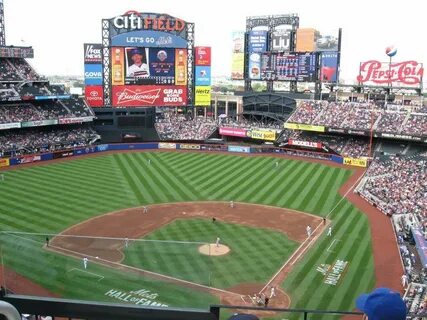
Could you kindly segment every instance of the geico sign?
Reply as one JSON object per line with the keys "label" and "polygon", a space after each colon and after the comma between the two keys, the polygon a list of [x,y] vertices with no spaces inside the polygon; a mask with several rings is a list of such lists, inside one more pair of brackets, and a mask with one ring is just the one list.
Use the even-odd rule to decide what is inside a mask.
{"label": "geico sign", "polygon": [[161,16],[155,17],[143,17],[141,13],[134,11],[127,11],[124,15],[115,17],[113,20],[113,24],[115,28],[122,29],[142,29],[146,30],[167,31],[175,31],[179,32],[184,30],[186,23],[180,19]]}
{"label": "geico sign", "polygon": [[85,72],[85,77],[88,78],[102,78],[102,72]]}

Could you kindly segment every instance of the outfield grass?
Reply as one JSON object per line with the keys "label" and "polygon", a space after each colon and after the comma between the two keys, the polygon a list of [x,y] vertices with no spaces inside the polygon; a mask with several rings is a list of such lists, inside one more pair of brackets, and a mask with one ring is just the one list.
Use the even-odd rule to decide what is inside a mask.
{"label": "outfield grass", "polygon": [[[325,217],[337,204],[341,198],[337,191],[351,174],[350,170],[293,160],[279,159],[279,168],[274,168],[277,158],[261,157],[245,157],[229,155],[190,153],[165,153],[127,153],[82,159],[4,172],[5,181],[0,183],[0,229],[5,230],[14,230],[45,233],[58,233],[70,226],[96,215],[124,208],[154,203],[207,200],[236,201],[265,204],[308,212]],[[335,236],[341,239],[334,253],[327,251],[332,239],[322,238],[290,275],[282,286],[292,297],[292,307],[351,310],[354,305],[353,301],[358,294],[371,289],[374,281],[372,252],[367,219],[344,199],[332,215]],[[34,243],[24,240],[12,266],[20,266],[20,272],[48,288],[52,288],[51,281],[46,278],[42,256],[34,253]],[[339,285],[334,287],[324,284],[322,275],[315,270],[317,265],[334,262],[337,259],[347,259],[350,263],[347,273]],[[66,290],[60,293],[67,297],[90,299],[105,299],[105,291],[94,289],[93,284],[87,281],[65,283]],[[166,290],[161,292],[158,300],[176,306],[188,306],[184,300],[189,299],[194,306],[199,306],[216,300],[197,293],[169,295]],[[95,266],[106,278],[99,282],[106,287],[127,290],[135,290],[135,283],[118,280],[118,272],[99,266]],[[67,260],[67,265],[74,263],[80,265],[81,261],[46,253],[51,260]],[[57,281],[69,281],[57,269]],[[149,282],[145,283],[140,278],[137,287],[153,285]]]}
{"label": "outfield grass", "polygon": [[221,243],[229,246],[232,250],[229,254],[222,256],[209,256],[200,254],[197,249],[201,244],[185,243],[170,243],[138,241],[128,247],[125,252],[126,258],[123,263],[147,270],[189,281],[224,289],[234,286],[240,283],[266,283],[296,249],[299,244],[280,232],[222,222],[213,223],[206,219],[187,219],[183,220],[176,220],[152,233],[143,239],[150,240],[170,240],[212,243],[220,235]]}

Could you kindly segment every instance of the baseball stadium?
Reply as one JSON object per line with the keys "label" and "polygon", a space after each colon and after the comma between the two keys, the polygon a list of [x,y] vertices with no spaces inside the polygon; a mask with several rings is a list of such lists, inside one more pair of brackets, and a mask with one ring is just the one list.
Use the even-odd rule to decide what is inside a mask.
{"label": "baseball stadium", "polygon": [[[242,84],[240,90],[225,92],[211,80],[211,47],[195,45],[195,24],[167,14],[130,11],[108,18],[99,17],[103,38],[97,43],[82,43],[84,66],[84,87],[81,94],[72,93],[64,85],[52,83],[30,63],[35,54],[33,47],[6,45],[4,1],[0,3],[0,319],[187,319],[275,319],[324,319],[423,319],[427,314],[427,110],[422,91],[423,64],[414,61],[394,62],[395,48],[387,47],[388,63],[361,62],[357,85],[339,84],[342,32],[337,26],[335,34],[322,33],[312,28],[299,28],[300,16],[293,14],[247,17],[240,32],[233,33],[233,63],[231,79]],[[373,79],[373,67],[384,79]],[[312,82],[313,92],[300,89]],[[265,90],[255,90],[263,82]]]}

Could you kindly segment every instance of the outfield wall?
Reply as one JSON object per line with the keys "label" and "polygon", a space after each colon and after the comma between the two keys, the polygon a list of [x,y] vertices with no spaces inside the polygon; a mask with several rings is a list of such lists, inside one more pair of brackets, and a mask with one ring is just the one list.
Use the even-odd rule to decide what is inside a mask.
{"label": "outfield wall", "polygon": [[0,159],[0,168],[5,167],[37,162],[59,159],[104,152],[109,151],[149,150],[182,150],[205,151],[214,151],[234,153],[257,154],[276,154],[296,156],[307,157],[316,159],[327,160],[340,164],[362,167],[367,167],[368,163],[366,159],[361,159],[345,158],[334,154],[324,153],[308,150],[300,150],[284,148],[259,146],[220,145],[216,144],[178,143],[162,142],[154,143],[139,143],[117,144],[104,144],[82,148],[77,148],[50,153],[46,153],[34,155],[28,155],[16,157]]}

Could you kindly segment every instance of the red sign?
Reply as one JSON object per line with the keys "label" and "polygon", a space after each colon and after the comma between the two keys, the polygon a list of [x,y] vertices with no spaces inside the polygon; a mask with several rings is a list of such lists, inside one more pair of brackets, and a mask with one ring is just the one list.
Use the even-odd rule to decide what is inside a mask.
{"label": "red sign", "polygon": [[395,83],[399,85],[419,85],[422,80],[424,70],[422,64],[415,61],[409,61],[394,63],[388,63],[371,60],[360,64],[360,73],[357,78],[358,82],[364,83],[367,82],[372,82],[376,84],[386,84]]}
{"label": "red sign", "polygon": [[219,129],[220,136],[221,135],[228,136],[243,137],[247,137],[247,131],[246,129],[234,128],[223,127]]}
{"label": "red sign", "polygon": [[195,65],[198,66],[210,66],[211,64],[211,47],[195,47]]}
{"label": "red sign", "polygon": [[147,86],[129,85],[127,86],[113,86],[113,105],[116,106],[157,106],[183,106],[187,104],[187,86]]}
{"label": "red sign", "polygon": [[307,147],[320,149],[322,148],[322,144],[321,143],[305,141],[301,141],[297,140],[289,139],[288,142],[289,145],[301,146],[302,147]]}
{"label": "red sign", "polygon": [[87,104],[92,107],[100,107],[104,105],[103,94],[103,86],[86,86],[85,89],[85,96]]}

